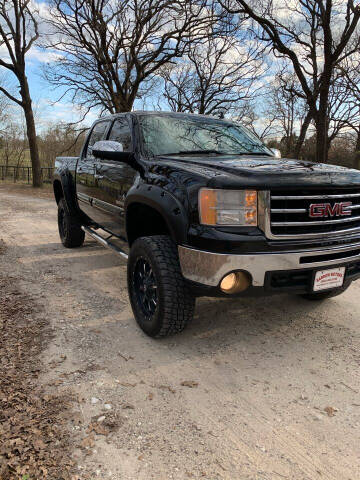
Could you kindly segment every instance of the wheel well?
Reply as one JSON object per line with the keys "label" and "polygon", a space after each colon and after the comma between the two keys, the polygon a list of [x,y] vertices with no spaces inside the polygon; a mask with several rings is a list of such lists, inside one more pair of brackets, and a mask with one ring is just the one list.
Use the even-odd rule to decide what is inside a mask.
{"label": "wheel well", "polygon": [[164,235],[172,235],[165,220],[159,212],[153,208],[141,203],[134,203],[127,208],[126,217],[126,226],[128,242],[130,246],[138,238],[143,236]]}
{"label": "wheel well", "polygon": [[53,184],[53,188],[55,197],[57,204],[59,203],[60,199],[64,197],[64,195],[61,183],[59,180],[55,180]]}

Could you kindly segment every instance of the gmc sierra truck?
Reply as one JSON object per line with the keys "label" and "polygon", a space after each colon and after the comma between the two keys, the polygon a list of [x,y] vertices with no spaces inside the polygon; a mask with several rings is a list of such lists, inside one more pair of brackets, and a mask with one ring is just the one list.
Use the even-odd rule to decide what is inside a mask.
{"label": "gmc sierra truck", "polygon": [[53,187],[58,209],[58,224],[61,241],[68,248],[81,247],[86,233],[128,260],[127,281],[130,301],[136,321],[149,336],[157,337],[180,332],[192,318],[196,296],[236,296],[293,293],[310,300],[322,300],[342,293],[360,274],[360,172],[342,167],[290,159],[280,159],[249,130],[231,121],[200,115],[164,112],[132,112],[99,119],[91,128],[78,158],[57,157]]}

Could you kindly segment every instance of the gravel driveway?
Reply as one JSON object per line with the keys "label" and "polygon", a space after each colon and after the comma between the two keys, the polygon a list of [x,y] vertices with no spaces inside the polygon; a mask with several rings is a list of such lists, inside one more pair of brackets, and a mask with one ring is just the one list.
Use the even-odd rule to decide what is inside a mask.
{"label": "gravel driveway", "polygon": [[21,277],[21,287],[41,305],[53,328],[54,336],[41,356],[48,371],[40,378],[49,391],[69,389],[75,394],[68,434],[74,437],[73,455],[77,465],[79,479],[156,480],[201,478],[239,480],[315,479],[352,480],[360,478],[360,281],[341,296],[321,303],[310,303],[295,296],[233,300],[205,298],[198,300],[194,322],[182,334],[161,340],[153,340],[145,336],[136,325],[128,301],[126,285],[126,265],[119,257],[87,238],[82,248],[67,251],[60,243],[57,230],[55,201],[45,194],[39,197],[26,190],[0,185],[0,236],[8,247],[1,264],[2,271]]}

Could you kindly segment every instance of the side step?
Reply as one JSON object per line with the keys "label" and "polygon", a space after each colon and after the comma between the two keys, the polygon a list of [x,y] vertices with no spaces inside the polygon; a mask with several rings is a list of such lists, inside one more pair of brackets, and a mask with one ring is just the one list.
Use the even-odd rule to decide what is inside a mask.
{"label": "side step", "polygon": [[81,226],[81,228],[84,232],[88,234],[97,241],[104,246],[108,248],[113,250],[122,257],[126,259],[128,259],[128,255],[123,249],[108,240],[114,235],[110,235],[107,239],[98,234],[92,229],[88,227],[84,226]]}

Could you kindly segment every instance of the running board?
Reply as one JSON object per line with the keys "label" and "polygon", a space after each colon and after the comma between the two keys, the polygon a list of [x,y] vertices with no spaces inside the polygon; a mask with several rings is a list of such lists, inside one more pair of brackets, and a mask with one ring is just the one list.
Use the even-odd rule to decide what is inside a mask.
{"label": "running board", "polygon": [[[100,235],[90,228],[85,226],[81,226],[81,229],[101,244],[106,247],[113,250],[122,257],[126,259],[128,259],[128,254],[122,249],[108,240],[104,238]],[[111,234],[110,237],[112,236]]]}

